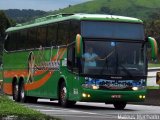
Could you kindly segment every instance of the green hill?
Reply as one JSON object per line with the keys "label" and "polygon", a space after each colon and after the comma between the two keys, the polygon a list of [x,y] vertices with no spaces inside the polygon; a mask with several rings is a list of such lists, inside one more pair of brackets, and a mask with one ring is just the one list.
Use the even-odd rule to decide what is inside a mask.
{"label": "green hill", "polygon": [[94,0],[84,3],[73,6],[70,5],[66,8],[55,11],[52,13],[94,13],[109,14],[120,15],[133,17],[137,17],[143,19],[147,19],[151,17],[154,13],[156,13],[160,12],[160,0]]}

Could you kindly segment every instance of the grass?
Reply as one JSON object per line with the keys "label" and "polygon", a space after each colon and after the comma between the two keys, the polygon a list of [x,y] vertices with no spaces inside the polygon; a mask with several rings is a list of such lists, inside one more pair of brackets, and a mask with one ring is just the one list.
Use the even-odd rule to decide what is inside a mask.
{"label": "grass", "polygon": [[160,64],[156,64],[150,63],[149,62],[148,67],[160,67]]}
{"label": "grass", "polygon": [[160,86],[147,86],[147,89],[160,89]]}
{"label": "grass", "polygon": [[23,105],[16,103],[15,102],[11,100],[7,97],[3,95],[0,95],[0,119],[7,119],[22,120],[22,119],[25,120],[29,120],[27,119],[32,120],[58,120],[58,119],[45,115],[39,112],[28,108],[23,106]]}
{"label": "grass", "polygon": [[155,13],[160,7],[159,0],[93,0],[91,1],[71,6],[65,7],[67,8],[57,10],[50,14],[61,13],[99,13],[117,15],[128,16],[132,17],[136,17],[144,20],[149,19],[150,19],[150,15]]}

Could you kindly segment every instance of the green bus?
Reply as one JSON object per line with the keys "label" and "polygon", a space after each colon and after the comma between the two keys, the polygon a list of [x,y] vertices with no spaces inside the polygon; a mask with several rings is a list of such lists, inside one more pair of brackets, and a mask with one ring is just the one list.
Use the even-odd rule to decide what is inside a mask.
{"label": "green bus", "polygon": [[[36,102],[38,98],[46,98],[52,100],[58,100],[60,105],[64,107],[69,107],[73,105],[78,101],[89,102],[103,102],[107,104],[113,104],[116,109],[124,109],[128,101],[129,102],[140,102],[145,100],[146,90],[147,68],[147,60],[146,53],[147,43],[150,43],[152,47],[152,57],[155,58],[157,51],[157,43],[152,37],[145,38],[143,22],[141,20],[134,18],[119,16],[96,14],[76,14],[63,14],[51,15],[33,20],[29,22],[17,25],[6,30],[7,35],[4,42],[3,63],[3,92],[7,94],[12,95],[14,100],[18,102]],[[89,55],[90,51],[93,56],[90,60]]]}

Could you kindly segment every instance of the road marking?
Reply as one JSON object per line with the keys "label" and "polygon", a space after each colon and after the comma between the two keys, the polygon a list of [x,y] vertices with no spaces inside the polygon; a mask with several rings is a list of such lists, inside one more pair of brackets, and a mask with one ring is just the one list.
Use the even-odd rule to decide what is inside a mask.
{"label": "road marking", "polygon": [[[97,119],[98,117],[98,119],[101,118],[106,118],[104,119],[109,118],[113,118],[111,119],[116,118],[117,120],[118,116],[117,117],[112,115],[113,116],[88,116],[84,115],[78,116],[77,115],[75,116],[81,118],[86,118],[84,117]],[[74,115],[63,115],[59,114],[61,115],[54,114],[54,116],[63,117],[67,117],[65,116],[70,117],[75,117]]]}
{"label": "road marking", "polygon": [[81,113],[88,114],[99,115],[103,115],[101,114],[89,112],[80,111],[76,110],[72,110],[62,109],[57,110],[59,109],[55,110],[50,110],[42,109],[38,109],[39,111],[46,112],[59,111],[63,113],[64,114],[63,110],[64,111],[67,112],[65,111],[70,112],[76,113],[83,114]]}
{"label": "road marking", "polygon": [[[94,115],[95,119],[96,118],[118,118],[112,115],[101,114],[92,112],[88,112],[77,110],[73,110],[61,108],[53,108],[45,106],[27,105],[31,107],[34,109],[35,109],[41,112],[45,112],[47,114],[47,112],[56,112],[57,113],[52,113],[52,115],[57,116],[65,116],[76,117],[74,116],[78,117],[93,117],[94,116],[89,116],[92,115]],[[81,113],[82,115],[80,116],[78,116],[77,113],[80,115]],[[84,114],[88,114],[88,115],[84,115]],[[37,107],[35,108],[32,107]],[[96,117],[95,116],[95,115],[97,115]],[[49,113],[48,114],[50,115]]]}

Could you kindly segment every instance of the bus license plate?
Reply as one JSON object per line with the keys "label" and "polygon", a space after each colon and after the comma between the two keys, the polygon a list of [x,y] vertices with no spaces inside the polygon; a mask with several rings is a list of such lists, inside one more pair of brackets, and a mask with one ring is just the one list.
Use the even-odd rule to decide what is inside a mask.
{"label": "bus license plate", "polygon": [[112,95],[111,98],[118,99],[119,99],[123,96],[121,95]]}

